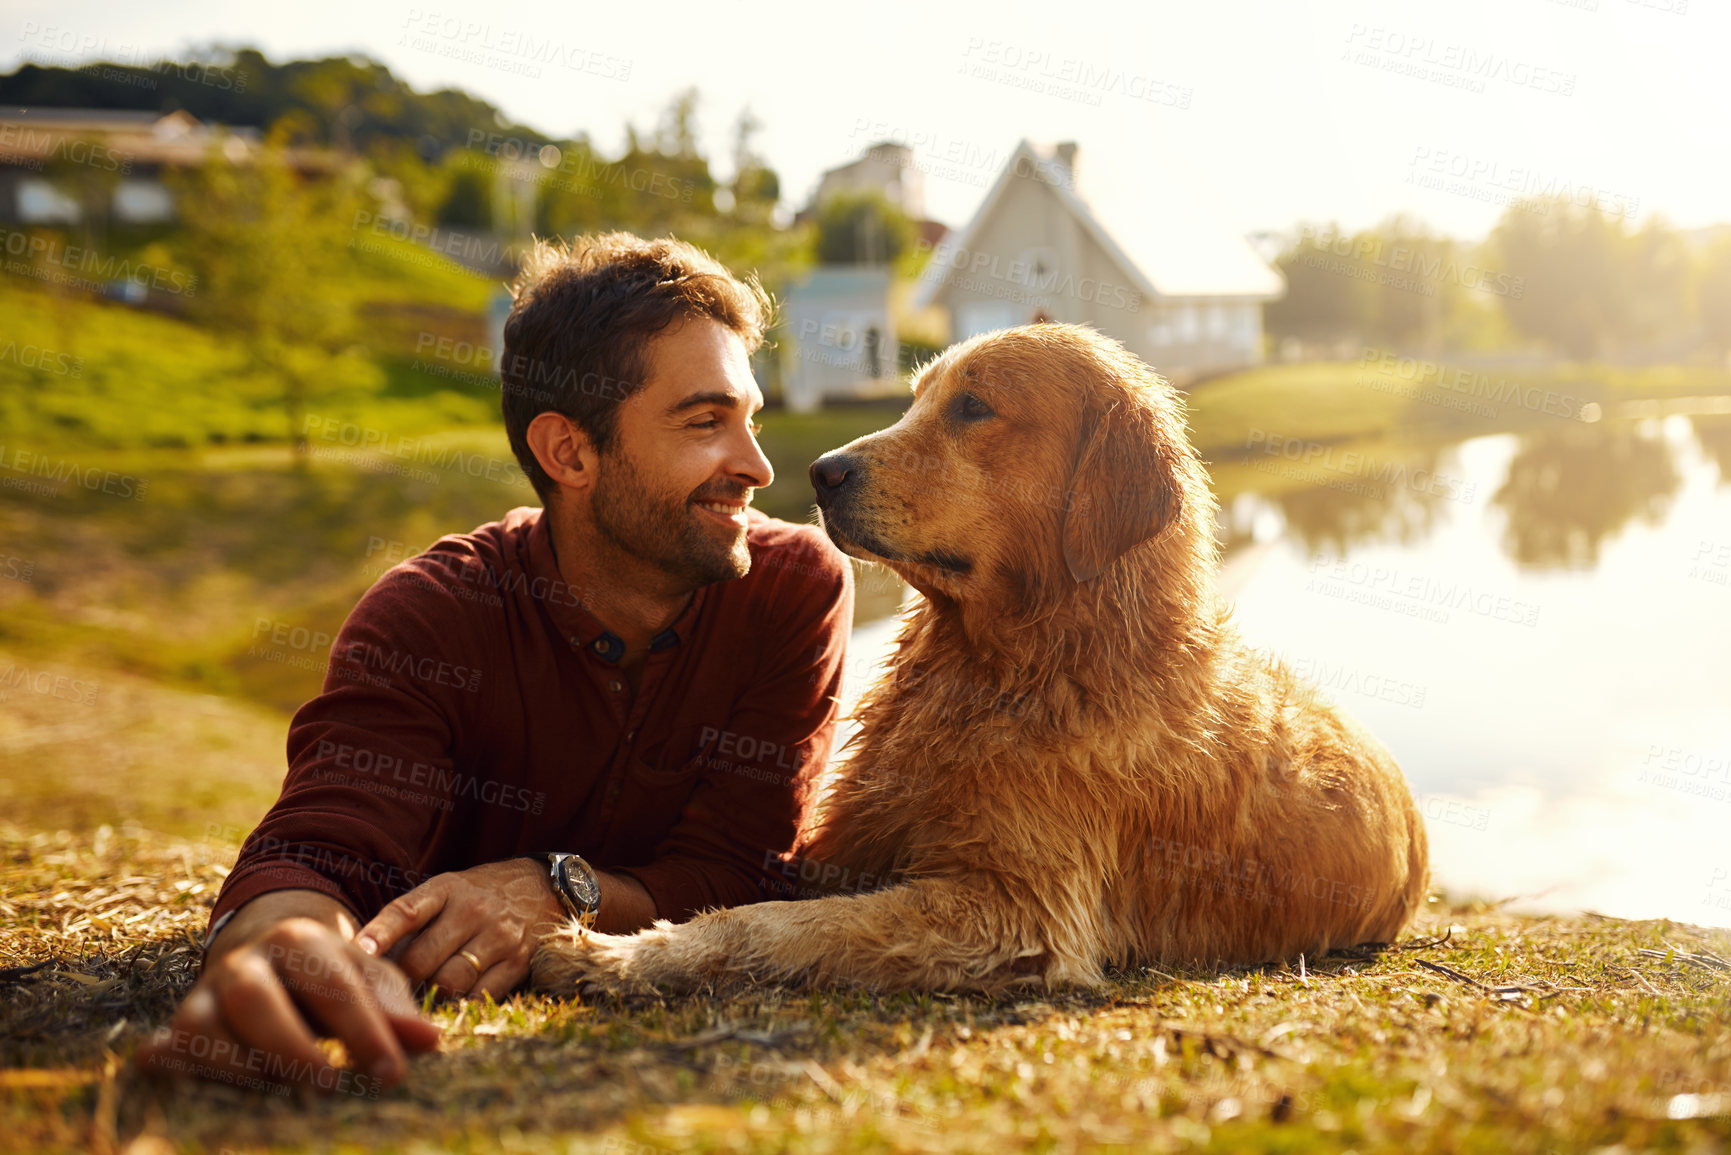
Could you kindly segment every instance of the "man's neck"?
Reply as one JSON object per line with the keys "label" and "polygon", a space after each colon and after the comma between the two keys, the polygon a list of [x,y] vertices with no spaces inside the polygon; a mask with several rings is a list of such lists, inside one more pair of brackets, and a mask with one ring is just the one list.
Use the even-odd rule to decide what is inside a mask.
{"label": "man's neck", "polygon": [[695,590],[670,580],[665,573],[620,550],[591,527],[547,508],[545,512],[560,578],[578,595],[585,609],[626,645],[621,665],[635,665],[643,660],[652,639],[672,625],[689,605]]}

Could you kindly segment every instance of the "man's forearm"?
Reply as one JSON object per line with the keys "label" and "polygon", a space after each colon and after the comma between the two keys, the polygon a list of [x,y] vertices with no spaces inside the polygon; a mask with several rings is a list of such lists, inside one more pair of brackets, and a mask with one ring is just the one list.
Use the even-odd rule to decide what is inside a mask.
{"label": "man's forearm", "polygon": [[658,917],[654,901],[639,881],[628,875],[596,871],[601,893],[595,929],[603,933],[628,934],[647,927]]}
{"label": "man's forearm", "polygon": [[336,930],[347,938],[353,938],[359,925],[346,905],[324,893],[308,889],[287,889],[260,894],[240,907],[218,934],[207,952],[205,966],[210,966],[226,953],[253,940],[273,927],[292,918],[310,918]]}

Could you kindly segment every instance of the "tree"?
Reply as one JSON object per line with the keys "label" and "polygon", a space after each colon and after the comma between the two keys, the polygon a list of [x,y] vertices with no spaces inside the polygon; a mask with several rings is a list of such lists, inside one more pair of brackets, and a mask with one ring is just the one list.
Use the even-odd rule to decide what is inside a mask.
{"label": "tree", "polygon": [[305,180],[290,167],[278,142],[273,141],[254,162],[232,162],[217,143],[200,166],[174,174],[183,226],[179,239],[183,257],[200,279],[190,306],[198,321],[213,329],[230,333],[244,344],[252,368],[281,380],[285,413],[299,460],[306,456],[306,405],[311,384],[345,376],[348,366],[342,354],[350,335],[351,302],[343,291],[349,280],[350,225],[361,202],[356,172]]}
{"label": "tree", "polygon": [[1609,216],[1594,202],[1579,204],[1564,196],[1521,201],[1506,211],[1489,240],[1500,266],[1523,283],[1523,293],[1502,299],[1504,308],[1515,329],[1574,358],[1582,359],[1649,346],[1681,330],[1687,317],[1688,264],[1679,237],[1657,220],[1630,235],[1621,219]]}
{"label": "tree", "polygon": [[1698,310],[1704,337],[1713,349],[1723,355],[1731,355],[1731,236],[1724,236],[1708,250],[1701,265],[1698,286]]}
{"label": "tree", "polygon": [[892,264],[913,245],[916,234],[913,223],[902,210],[879,191],[841,191],[825,200],[818,210],[816,247],[818,260],[825,264]]}

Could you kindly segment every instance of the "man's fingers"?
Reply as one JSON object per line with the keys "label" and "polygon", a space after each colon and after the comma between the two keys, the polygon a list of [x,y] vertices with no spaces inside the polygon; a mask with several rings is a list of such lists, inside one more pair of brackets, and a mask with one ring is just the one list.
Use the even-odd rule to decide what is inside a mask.
{"label": "man's fingers", "polygon": [[404,1051],[385,1008],[394,1006],[400,1015],[404,1009],[403,980],[387,961],[369,958],[359,966],[350,956],[335,960],[318,975],[290,976],[288,986],[300,1004],[328,1034],[341,1040],[356,1066],[388,1087],[398,1082],[406,1071]]}
{"label": "man's fingers", "polygon": [[448,876],[440,874],[388,904],[355,935],[355,945],[365,953],[376,956],[384,955],[405,935],[421,929],[443,909],[449,890]]}
{"label": "man's fingers", "polygon": [[478,997],[484,993],[491,996],[497,1001],[502,1001],[528,974],[528,964],[511,961],[502,961],[490,967],[471,991],[471,997]]}
{"label": "man's fingers", "polygon": [[[448,990],[467,991],[478,977],[476,970],[457,954],[458,950],[467,947],[471,939],[490,929],[494,914],[488,911],[476,892],[471,889],[462,897],[452,897],[443,904],[438,918],[423,928],[412,945],[402,952],[397,962],[405,974],[416,984],[432,977]],[[488,956],[482,955],[483,968],[491,961]],[[447,971],[447,961],[455,964]]]}
{"label": "man's fingers", "polygon": [[442,1028],[417,1014],[403,1015],[387,1012],[387,1022],[400,1044],[408,1051],[419,1053],[436,1049],[442,1038]]}
{"label": "man's fingers", "polygon": [[216,996],[223,1027],[247,1048],[269,1057],[265,1065],[277,1068],[271,1077],[281,1082],[317,1084],[327,1079],[326,1072],[334,1069],[269,960],[259,953],[245,952],[232,957],[233,975]]}

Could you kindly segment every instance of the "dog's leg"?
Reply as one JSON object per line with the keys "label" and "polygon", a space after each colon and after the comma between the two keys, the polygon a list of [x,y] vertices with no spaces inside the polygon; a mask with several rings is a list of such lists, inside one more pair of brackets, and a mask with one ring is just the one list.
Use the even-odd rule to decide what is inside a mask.
{"label": "dog's leg", "polygon": [[580,989],[631,990],[661,984],[681,991],[751,981],[820,985],[857,985],[878,989],[996,990],[1018,982],[1098,982],[1097,970],[1086,960],[1058,960],[1032,924],[1001,891],[973,879],[919,879],[869,894],[794,902],[768,902],[706,913],[684,924],[659,921],[652,928],[631,936],[561,934],[548,937],[533,960],[535,987],[564,995]]}

